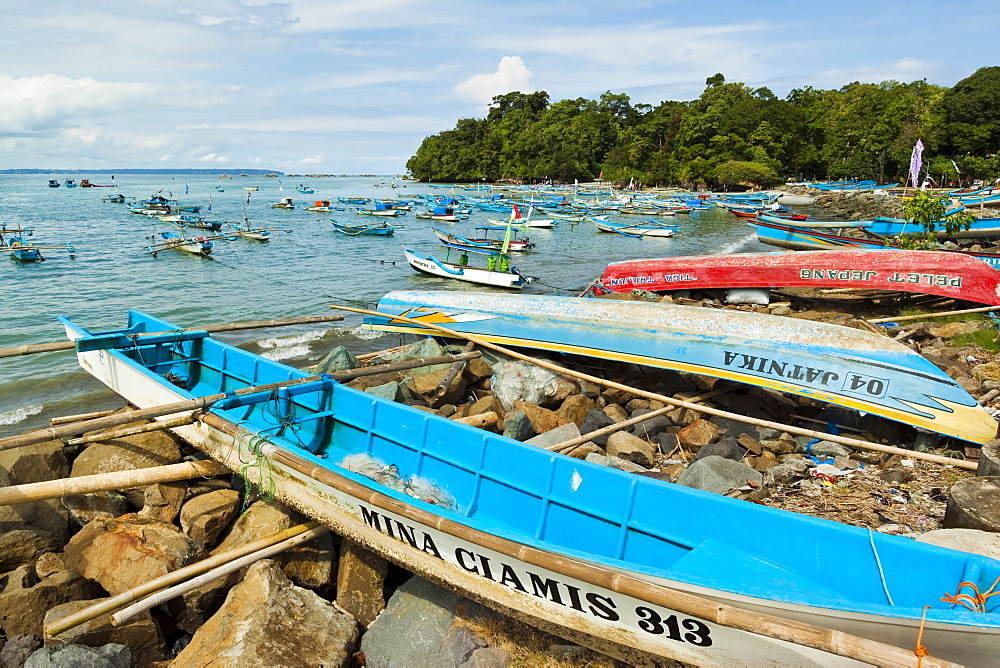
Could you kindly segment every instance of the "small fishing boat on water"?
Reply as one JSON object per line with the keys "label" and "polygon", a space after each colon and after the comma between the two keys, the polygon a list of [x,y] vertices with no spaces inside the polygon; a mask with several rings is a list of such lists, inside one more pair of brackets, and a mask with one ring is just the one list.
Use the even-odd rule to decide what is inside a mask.
{"label": "small fishing boat on water", "polygon": [[505,238],[490,238],[490,232],[501,232],[506,233],[508,229],[511,229],[509,238],[507,240],[508,250],[521,252],[530,250],[536,246],[526,237],[518,238],[519,232],[506,226],[481,226],[475,228],[477,232],[481,232],[482,236],[467,238],[441,230],[435,228],[434,231],[440,243],[446,247],[464,250],[489,250],[502,251]]}
{"label": "small fishing boat on water", "polygon": [[136,205],[127,205],[130,211],[135,214],[151,216],[168,215],[173,213],[172,205],[177,202],[168,199],[157,193],[152,195],[148,199],[142,200]]}
{"label": "small fishing boat on water", "polygon": [[207,257],[213,250],[213,240],[225,237],[222,235],[207,237],[201,237],[187,238],[172,232],[160,232],[159,237],[163,240],[146,246],[145,250],[149,251],[153,257],[157,257],[158,253],[164,250],[179,250],[188,253]]}
{"label": "small fishing boat on water", "polygon": [[[508,256],[497,251],[481,249],[463,249],[456,263],[450,261],[450,248],[444,261],[432,255],[424,255],[418,252],[404,247],[406,259],[413,269],[424,274],[502,288],[519,289],[535,280],[535,277],[523,275],[511,264]],[[469,253],[475,256],[484,255],[486,259],[486,269],[469,265]]]}
{"label": "small fishing boat on water", "polygon": [[49,179],[48,182],[48,187],[52,188],[56,188],[60,187],[61,183],[56,179]]}
{"label": "small fishing boat on water", "polygon": [[269,201],[269,205],[273,208],[285,209],[292,210],[296,208],[292,198],[288,197],[277,200]]}
{"label": "small fishing boat on water", "polygon": [[36,244],[28,238],[34,235],[34,229],[24,228],[20,226],[8,227],[7,223],[0,225],[0,251],[7,251],[12,259],[24,263],[43,261],[47,259],[42,255],[41,250],[67,250],[70,257],[75,257],[75,248],[70,244]]}
{"label": "small fishing boat on water", "polygon": [[331,223],[336,231],[351,236],[363,235],[384,236],[390,236],[394,234],[396,227],[384,222],[380,223],[360,224],[347,224],[331,219]]}
{"label": "small fishing boat on water", "polygon": [[296,189],[299,193],[306,194],[311,194],[315,193],[315,189],[312,187],[303,184],[299,184]]}
{"label": "small fishing boat on water", "polygon": [[647,219],[646,223],[632,225],[628,224],[590,218],[600,232],[614,233],[634,237],[659,237],[663,238],[672,237],[679,228],[677,224],[669,224]]}
{"label": "small fishing boat on water", "polygon": [[886,249],[878,251],[852,250],[829,250],[804,253],[772,252],[701,256],[682,256],[631,260],[609,263],[595,287],[599,293],[611,292],[626,293],[636,289],[652,291],[671,291],[680,289],[802,287],[847,288],[931,294],[987,304],[1000,304],[1000,272],[973,256],[960,253],[938,251]]}
{"label": "small fishing boat on water", "polygon": [[[82,368],[139,408],[183,404],[202,409],[195,421],[174,431],[206,454],[259,483],[264,469],[279,499],[411,571],[563,635],[607,643],[648,663],[651,657],[702,665],[850,666],[913,663],[916,638],[932,656],[972,665],[991,665],[1000,649],[1000,597],[984,598],[975,611],[940,599],[971,585],[985,593],[1000,575],[1000,561],[757,505],[566,457],[314,376],[143,313],[131,311],[125,328],[95,332],[62,317]],[[453,327],[465,308],[415,314]],[[383,297],[382,309],[411,302],[412,292]],[[390,311],[373,321],[400,327],[406,323]],[[850,577],[829,580],[849,563]],[[518,309],[531,315],[534,297]]]}
{"label": "small fishing boat on water", "polygon": [[343,211],[343,208],[333,206],[330,200],[318,200],[311,204],[305,204],[299,205],[300,208],[307,211],[325,213],[336,211]]}
{"label": "small fishing boat on water", "polygon": [[419,219],[428,219],[446,222],[457,222],[462,219],[456,212],[454,208],[450,206],[436,206],[432,209],[415,213],[415,217]]}
{"label": "small fishing boat on water", "polygon": [[120,193],[115,194],[102,197],[100,201],[111,203],[126,203],[126,197]]}
{"label": "small fishing boat on water", "polygon": [[164,222],[171,222],[183,228],[185,227],[189,228],[216,231],[221,230],[223,226],[222,222],[214,221],[207,221],[195,216],[175,214],[165,216],[157,216],[158,219]]}
{"label": "small fishing boat on water", "polygon": [[396,217],[405,214],[405,210],[395,209],[393,205],[382,202],[375,202],[373,208],[367,209],[355,208],[356,214],[361,215],[387,217]]}
{"label": "small fishing boat on water", "polygon": [[65,180],[64,185],[68,188],[73,188],[77,187],[77,184],[75,180],[71,178],[69,178]]}

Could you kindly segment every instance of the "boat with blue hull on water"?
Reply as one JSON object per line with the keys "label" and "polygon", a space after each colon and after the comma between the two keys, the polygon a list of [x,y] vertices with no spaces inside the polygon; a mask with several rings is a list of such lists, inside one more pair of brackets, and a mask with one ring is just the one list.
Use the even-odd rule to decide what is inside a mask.
{"label": "boat with blue hull on water", "polygon": [[[919,638],[929,652],[924,665],[943,665],[930,657],[976,665],[991,665],[1000,650],[1000,596],[985,599],[976,611],[941,600],[971,583],[984,593],[1000,578],[1000,561],[749,503],[560,455],[342,385],[329,376],[314,376],[213,339],[204,331],[181,331],[173,324],[133,310],[124,329],[94,332],[61,318],[83,368],[138,408],[162,407],[160,413],[198,410],[196,421],[172,430],[216,460],[261,482],[258,471],[266,470],[278,498],[348,538],[422,576],[583,644],[617,648],[618,657],[669,658],[700,665],[761,665],[836,666],[915,664],[912,648]],[[851,575],[831,581],[829,575],[847,569]]]}

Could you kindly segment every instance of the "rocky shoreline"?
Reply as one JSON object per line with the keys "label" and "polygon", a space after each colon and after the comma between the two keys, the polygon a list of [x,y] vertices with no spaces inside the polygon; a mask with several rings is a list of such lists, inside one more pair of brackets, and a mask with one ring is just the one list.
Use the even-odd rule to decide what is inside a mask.
{"label": "rocky shoreline", "polygon": [[[309,520],[245,483],[235,472],[208,477],[0,506],[0,667],[279,665],[395,666],[624,665],[616,660],[530,628],[417,577],[330,533],[191,590],[113,627],[105,614],[43,640],[44,628],[95,603],[210,556],[219,555],[298,526]],[[694,375],[598,360],[575,361],[588,373],[640,389],[734,413],[906,448],[913,456],[875,452],[710,415],[691,407],[676,407],[553,372],[483,350],[448,381],[451,364],[363,376],[347,383],[355,388],[452,419],[460,419],[539,447],[561,446],[567,456],[739,499],[1000,558],[1000,439],[979,448],[897,423],[774,391]],[[902,342],[935,363],[991,411],[1000,412],[1000,356],[995,322],[982,316],[945,322],[929,319],[876,328],[863,318],[924,303],[918,298],[830,296],[794,290],[765,306],[729,305],[712,293],[665,297],[637,291],[621,298],[685,303],[706,308],[749,310],[863,328]],[[202,458],[198,450],[161,430],[72,446],[57,440],[0,452],[0,487],[162,466]],[[322,373],[459,352],[463,347],[423,339],[362,361],[342,347],[329,352],[315,370]],[[920,460],[924,452],[980,461],[976,471]],[[853,198],[868,207],[868,196]]]}

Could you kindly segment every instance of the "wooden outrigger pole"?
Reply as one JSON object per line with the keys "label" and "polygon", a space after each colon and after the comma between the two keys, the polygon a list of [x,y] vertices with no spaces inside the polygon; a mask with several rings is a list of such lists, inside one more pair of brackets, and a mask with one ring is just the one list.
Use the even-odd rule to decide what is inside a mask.
{"label": "wooden outrigger pole", "polygon": [[[293,325],[322,323],[342,321],[344,316],[337,315],[333,316],[311,316],[287,319],[238,322],[216,325],[184,330],[180,331],[204,331],[209,333],[288,326]],[[71,341],[61,341],[57,342],[20,346],[11,348],[0,349],[0,358],[28,355],[38,353],[74,350],[76,345]],[[150,332],[137,335],[137,338],[166,334],[171,332]]]}

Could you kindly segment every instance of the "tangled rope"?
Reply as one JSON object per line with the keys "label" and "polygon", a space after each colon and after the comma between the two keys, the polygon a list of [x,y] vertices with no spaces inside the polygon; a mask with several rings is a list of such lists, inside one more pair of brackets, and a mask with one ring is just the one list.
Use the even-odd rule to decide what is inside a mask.
{"label": "tangled rope", "polygon": [[[939,600],[954,604],[961,605],[974,612],[985,613],[985,605],[988,598],[995,595],[1000,594],[1000,591],[995,591],[1000,581],[999,576],[985,593],[981,593],[975,583],[967,581],[961,582],[955,594],[953,595],[947,593]],[[971,594],[962,593],[962,589],[966,587],[970,588],[975,593]]]}

